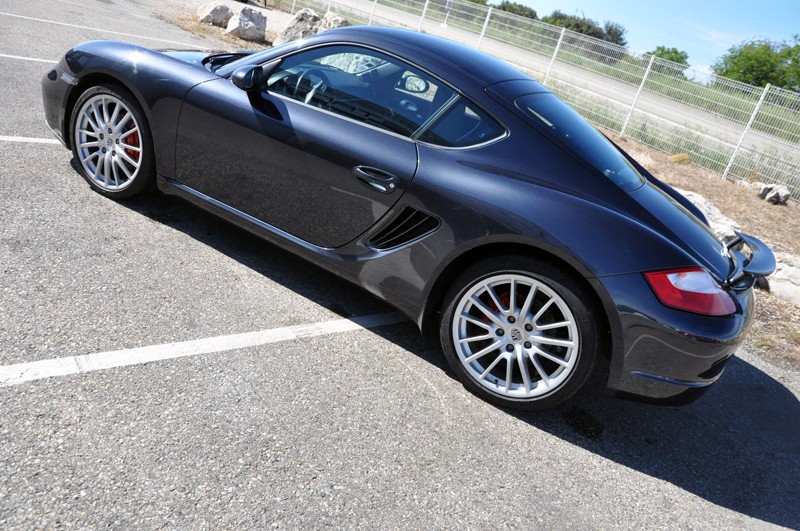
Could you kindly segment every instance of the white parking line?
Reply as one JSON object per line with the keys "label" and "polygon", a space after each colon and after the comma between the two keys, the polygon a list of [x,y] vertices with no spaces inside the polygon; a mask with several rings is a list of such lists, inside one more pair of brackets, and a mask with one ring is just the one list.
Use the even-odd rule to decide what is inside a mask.
{"label": "white parking line", "polygon": [[12,386],[35,380],[147,363],[155,361],[233,350],[302,338],[318,336],[365,329],[407,321],[398,311],[346,319],[285,327],[281,328],[181,342],[77,356],[50,359],[4,366],[0,366],[0,387]]}
{"label": "white parking line", "polygon": [[0,141],[2,141],[28,143],[53,144],[62,144],[59,140],[55,139],[45,138],[25,137],[15,136],[6,136],[0,135]]}
{"label": "white parking line", "polygon": [[50,20],[3,12],[0,12],[0,16],[5,16],[40,22],[82,29],[86,29],[92,31],[135,38],[156,41],[185,46],[197,49],[202,49],[204,47],[181,42],[131,34],[92,27],[61,22]]}
{"label": "white parking line", "polygon": [[86,4],[82,3],[74,2],[67,0],[55,0],[62,3],[76,6],[88,9],[97,9],[99,8],[104,9],[110,12],[124,13],[128,17],[135,17],[150,20],[154,17],[143,16],[145,15],[132,14],[128,12],[117,9],[115,9],[105,5],[99,5],[101,6],[94,5],[90,6]]}
{"label": "white parking line", "polygon": [[0,57],[4,58],[8,58],[22,60],[40,62],[54,64],[58,62],[57,60],[44,59],[13,55],[0,53]]}

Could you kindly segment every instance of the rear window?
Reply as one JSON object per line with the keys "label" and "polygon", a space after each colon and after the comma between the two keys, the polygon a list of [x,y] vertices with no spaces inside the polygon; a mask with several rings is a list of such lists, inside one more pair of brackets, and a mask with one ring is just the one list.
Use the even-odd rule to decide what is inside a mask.
{"label": "rear window", "polygon": [[644,184],[645,180],[615,146],[576,112],[552,94],[545,93],[527,95],[519,98],[515,102],[518,108],[558,139],[561,143],[565,144],[625,191],[632,191]]}
{"label": "rear window", "polygon": [[465,147],[484,143],[499,137],[505,133],[505,129],[483,111],[463,97],[459,97],[437,121],[419,137],[420,141],[447,147]]}

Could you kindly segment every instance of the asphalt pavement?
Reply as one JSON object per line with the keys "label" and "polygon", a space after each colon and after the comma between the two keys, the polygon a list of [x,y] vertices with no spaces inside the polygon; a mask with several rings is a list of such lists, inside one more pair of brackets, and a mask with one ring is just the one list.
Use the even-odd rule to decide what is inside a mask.
{"label": "asphalt pavement", "polygon": [[[589,394],[550,412],[525,415],[511,414],[474,398],[454,379],[436,346],[423,340],[413,324],[392,314],[392,309],[345,282],[176,199],[158,195],[116,203],[93,193],[73,168],[71,153],[55,142],[43,122],[39,80],[58,57],[81,40],[114,38],[153,47],[210,44],[154,16],[160,2],[141,0],[0,0],[0,205],[0,376],[9,368],[74,367],[30,380],[0,379],[0,528],[172,529],[237,528],[604,528],[725,529],[800,528],[800,374],[741,351],[718,384],[696,404],[682,408],[655,407]],[[86,362],[119,354],[157,353],[153,361],[102,366]],[[372,318],[389,314],[386,325]]]}

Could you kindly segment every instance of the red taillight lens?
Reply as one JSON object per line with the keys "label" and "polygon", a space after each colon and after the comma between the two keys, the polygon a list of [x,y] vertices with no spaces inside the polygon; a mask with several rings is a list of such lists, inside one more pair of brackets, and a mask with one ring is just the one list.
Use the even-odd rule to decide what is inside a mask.
{"label": "red taillight lens", "polygon": [[729,315],[736,312],[736,306],[731,296],[721,288],[706,270],[698,267],[692,267],[645,273],[645,277],[659,300],[666,306],[699,314],[714,316]]}

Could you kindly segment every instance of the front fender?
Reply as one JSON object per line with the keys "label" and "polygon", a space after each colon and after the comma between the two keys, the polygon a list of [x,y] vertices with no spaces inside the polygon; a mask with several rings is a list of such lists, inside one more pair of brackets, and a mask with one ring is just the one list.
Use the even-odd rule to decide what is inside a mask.
{"label": "front fender", "polygon": [[[74,102],[83,91],[99,82],[115,81],[129,90],[136,98],[143,109],[151,129],[156,155],[157,173],[164,176],[173,176],[175,172],[175,142],[178,116],[184,96],[195,85],[218,77],[200,65],[186,62],[156,51],[130,44],[113,41],[91,41],[76,46],[66,53],[59,67],[76,79],[69,100]],[[70,116],[66,115],[64,120],[65,138],[69,138],[68,132]]]}

